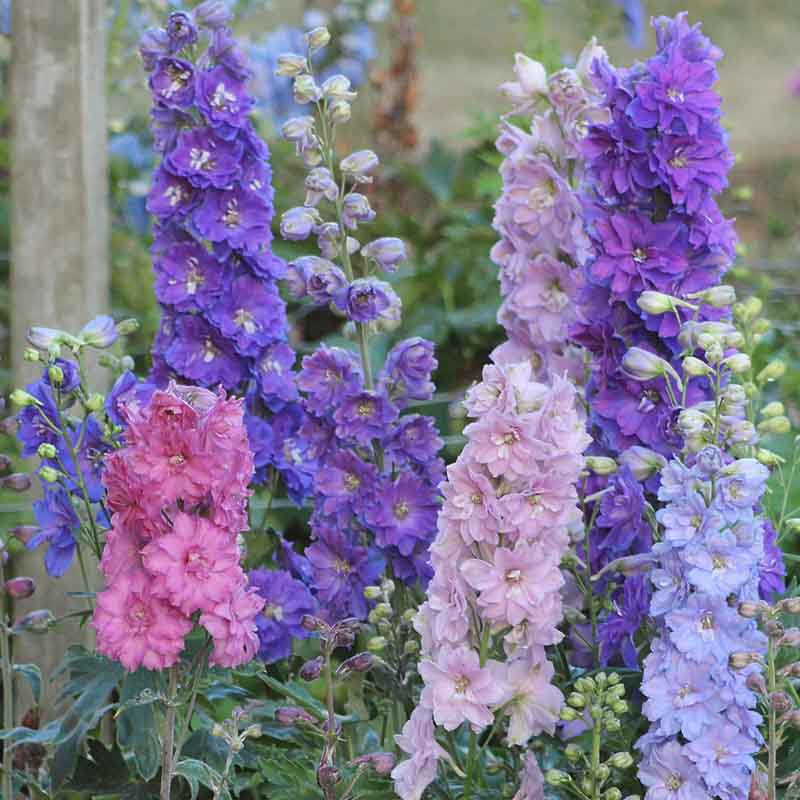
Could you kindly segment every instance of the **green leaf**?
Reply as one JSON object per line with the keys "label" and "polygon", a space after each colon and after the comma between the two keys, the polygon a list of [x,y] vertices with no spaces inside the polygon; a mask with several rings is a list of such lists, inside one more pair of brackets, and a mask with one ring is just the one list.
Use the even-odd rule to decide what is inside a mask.
{"label": "green leaf", "polygon": [[159,769],[161,744],[157,729],[154,709],[152,704],[160,695],[157,674],[150,670],[140,669],[125,677],[121,688],[120,703],[122,710],[117,719],[117,741],[122,752],[133,759],[134,765],[139,776],[147,781],[155,777]]}
{"label": "green leaf", "polygon": [[[222,780],[220,774],[205,763],[197,759],[188,758],[182,760],[175,765],[174,774],[184,778],[189,784],[191,795],[191,800],[196,800],[201,785],[209,789],[213,792]],[[226,786],[220,791],[220,797],[230,799],[230,795]]]}
{"label": "green leaf", "polygon": [[23,676],[30,686],[37,706],[41,698],[42,678],[40,668],[35,664],[27,663],[29,664],[13,664],[13,671]]}
{"label": "green leaf", "polygon": [[457,168],[457,158],[445,148],[439,140],[433,142],[428,155],[422,167],[422,173],[427,187],[438,201],[443,203],[451,199],[452,193],[452,187]]}
{"label": "green leaf", "polygon": [[109,750],[97,739],[90,739],[88,743],[88,754],[79,758],[72,777],[65,784],[65,789],[92,794],[118,794],[129,784],[129,771],[122,753],[116,748]]}

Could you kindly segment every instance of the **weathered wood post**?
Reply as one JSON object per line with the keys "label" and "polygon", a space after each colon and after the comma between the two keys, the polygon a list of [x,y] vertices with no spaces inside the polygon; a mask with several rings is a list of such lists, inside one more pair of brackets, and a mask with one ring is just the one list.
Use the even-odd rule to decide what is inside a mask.
{"label": "weathered wood post", "polygon": [[[97,313],[108,310],[108,240],[105,75],[106,0],[12,0],[12,53],[10,97],[12,113],[11,169],[11,281],[13,369],[17,386],[29,380],[33,371],[21,359],[27,328],[35,323],[76,332]],[[83,589],[77,566],[60,581],[45,577],[41,551],[23,556],[15,565],[15,572],[35,576],[38,588],[34,597],[19,606],[19,613],[35,608],[49,608],[57,615],[82,607],[83,602],[65,597],[67,592]],[[77,624],[69,624],[58,634],[20,640],[15,658],[20,661],[35,661],[48,676],[68,645],[82,638]],[[47,694],[42,706],[45,715],[51,714]]]}

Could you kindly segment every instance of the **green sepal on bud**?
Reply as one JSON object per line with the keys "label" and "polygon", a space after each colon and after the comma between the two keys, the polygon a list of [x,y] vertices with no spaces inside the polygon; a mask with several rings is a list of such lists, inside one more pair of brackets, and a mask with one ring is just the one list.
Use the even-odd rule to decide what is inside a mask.
{"label": "green sepal on bud", "polygon": [[413,608],[410,608],[403,612],[402,617],[403,621],[407,622],[412,623],[417,616],[418,610]]}
{"label": "green sepal on bud", "polygon": [[52,385],[56,387],[63,385],[64,379],[64,373],[62,368],[57,365],[51,365],[48,369],[48,376]]}
{"label": "green sepal on bud", "polygon": [[21,389],[15,389],[10,396],[11,402],[20,407],[26,407],[32,405],[41,405],[41,402],[35,397],[26,391]]}
{"label": "green sepal on bud", "polygon": [[550,785],[554,787],[564,785],[570,782],[570,777],[566,772],[555,769],[549,769],[545,774],[545,781]]}
{"label": "green sepal on bud", "polygon": [[34,363],[38,362],[40,360],[40,356],[39,351],[33,348],[26,348],[23,352],[23,357],[24,361]]}
{"label": "green sepal on bud", "polygon": [[778,401],[774,401],[769,403],[762,408],[760,413],[763,418],[770,418],[785,415],[785,407],[783,403]]}
{"label": "green sepal on bud", "polygon": [[598,475],[609,475],[614,473],[619,469],[616,461],[612,458],[600,456],[587,456],[585,462],[588,469]]}
{"label": "green sepal on bud", "polygon": [[574,763],[578,762],[583,754],[583,750],[579,746],[574,743],[569,743],[564,750],[564,754],[568,761]]}
{"label": "green sepal on bud", "polygon": [[633,765],[634,760],[631,754],[627,752],[616,752],[608,760],[608,764],[617,769],[628,769]]}
{"label": "green sepal on bud", "polygon": [[382,592],[379,586],[371,585],[365,587],[363,591],[363,596],[368,600],[372,601],[380,599],[382,596]]}
{"label": "green sepal on bud", "polygon": [[612,787],[603,792],[603,800],[622,800],[622,792],[616,787]]}
{"label": "green sepal on bud", "polygon": [[790,420],[785,416],[779,416],[770,418],[764,420],[757,425],[757,431],[763,435],[782,435],[790,432],[791,426]]}
{"label": "green sepal on bud", "polygon": [[647,290],[641,293],[636,301],[637,305],[646,313],[655,315],[662,314],[674,311],[677,306],[676,299],[666,294],[656,291]]}
{"label": "green sepal on bud", "polygon": [[627,701],[623,700],[617,700],[610,704],[611,709],[615,714],[620,715],[627,713],[628,709],[628,705]]}
{"label": "green sepal on bud", "polygon": [[141,327],[139,320],[135,318],[129,318],[122,320],[116,324],[116,331],[119,336],[127,336],[136,333]]}
{"label": "green sepal on bud", "polygon": [[786,371],[786,366],[784,362],[780,360],[774,360],[766,365],[757,375],[756,380],[761,384],[777,380],[783,377]]}
{"label": "green sepal on bud", "polygon": [[52,443],[41,443],[37,449],[37,455],[42,459],[47,460],[54,459],[57,454],[57,449]]}
{"label": "green sepal on bud", "polygon": [[91,393],[84,403],[87,410],[94,412],[101,410],[103,408],[105,401],[105,397],[99,393]]}
{"label": "green sepal on bud", "polygon": [[579,715],[576,710],[569,706],[566,706],[561,709],[559,717],[563,721],[574,721],[578,719]]}
{"label": "green sepal on bud", "polygon": [[385,637],[381,636],[375,636],[370,639],[367,643],[367,649],[371,652],[379,652],[385,649],[387,645],[387,641]]}
{"label": "green sepal on bud", "polygon": [[744,353],[736,353],[725,358],[722,363],[734,374],[742,374],[750,370],[752,365],[750,357]]}
{"label": "green sepal on bud", "polygon": [[39,477],[45,482],[51,484],[55,483],[59,480],[61,473],[57,470],[49,466],[43,466],[38,472]]}
{"label": "green sepal on bud", "polygon": [[576,709],[581,709],[585,707],[586,703],[586,699],[584,695],[575,691],[574,693],[570,694],[567,700],[568,705]]}
{"label": "green sepal on bud", "polygon": [[685,374],[694,377],[707,375],[713,372],[712,368],[702,360],[693,356],[689,356],[683,359],[682,364],[683,370]]}
{"label": "green sepal on bud", "polygon": [[786,462],[785,459],[778,454],[763,448],[759,448],[756,453],[756,458],[760,463],[769,468],[774,468]]}
{"label": "green sepal on bud", "polygon": [[605,764],[600,764],[595,771],[595,777],[598,783],[601,785],[610,777],[611,772],[610,767]]}

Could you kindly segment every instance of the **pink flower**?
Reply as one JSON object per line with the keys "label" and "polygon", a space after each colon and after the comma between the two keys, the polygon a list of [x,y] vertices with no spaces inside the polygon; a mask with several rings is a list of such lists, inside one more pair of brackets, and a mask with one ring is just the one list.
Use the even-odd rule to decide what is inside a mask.
{"label": "pink flower", "polygon": [[91,624],[97,632],[97,651],[120,662],[130,672],[142,666],[149,669],[167,669],[176,663],[184,645],[184,638],[192,628],[192,621],[167,602],[155,597],[151,591],[151,579],[143,572],[119,572],[112,587],[98,594],[96,607]]}
{"label": "pink flower", "polygon": [[475,542],[497,543],[500,524],[499,510],[497,506],[496,493],[489,477],[483,474],[477,466],[460,461],[447,467],[447,481],[440,486],[445,499],[439,517],[450,521],[459,532],[464,541],[468,545]]}
{"label": "pink flower", "polygon": [[136,527],[120,525],[114,519],[114,525],[107,535],[99,567],[109,584],[113,583],[117,576],[126,572],[140,572],[143,567],[141,555],[143,540],[136,532]]}
{"label": "pink flower", "polygon": [[229,597],[236,587],[247,582],[239,564],[240,552],[235,537],[202,517],[180,513],[174,517],[172,531],[153,539],[142,552],[144,567],[159,580],[159,586],[171,603],[187,615],[197,611],[209,611]]}
{"label": "pink flower", "polygon": [[515,400],[507,377],[501,368],[493,364],[483,366],[482,379],[468,389],[463,403],[470,417],[479,417],[493,410],[504,412],[513,411]]}
{"label": "pink flower", "polygon": [[528,487],[520,491],[512,491],[500,498],[498,505],[501,513],[503,531],[512,537],[514,541],[528,541],[545,539],[555,548],[562,552],[568,545],[568,529],[581,520],[577,502],[577,494],[574,485],[567,483],[555,476],[546,475],[536,480]]}
{"label": "pink flower", "polygon": [[544,800],[544,778],[536,758],[533,752],[528,751],[525,756],[520,787],[512,800]]}
{"label": "pink flower", "polygon": [[214,639],[214,647],[209,663],[213,666],[234,667],[253,659],[258,650],[259,642],[254,619],[265,605],[265,600],[255,591],[239,585],[230,596],[200,617],[200,623]]}
{"label": "pink flower", "polygon": [[515,550],[500,547],[494,553],[494,564],[478,559],[467,560],[461,566],[461,572],[467,582],[480,593],[478,603],[487,619],[516,626],[525,620],[534,620],[541,614],[543,602],[563,585],[563,579],[558,566],[561,554],[539,544],[519,545]]}
{"label": "pink flower", "polygon": [[395,735],[395,741],[400,749],[411,757],[397,764],[391,773],[396,793],[404,800],[420,800],[425,789],[435,778],[439,759],[449,759],[449,754],[436,742],[431,709],[420,706],[415,709],[399,734]]}
{"label": "pink flower", "polygon": [[490,708],[503,703],[508,693],[508,687],[502,678],[503,666],[498,662],[490,660],[485,667],[481,667],[478,654],[464,645],[455,648],[446,646],[441,649],[436,660],[423,660],[419,665],[419,672],[425,682],[421,704],[431,706],[435,722],[451,732],[467,720],[477,732],[493,722],[494,717]]}
{"label": "pink flower", "polygon": [[522,746],[533,736],[546,732],[552,735],[554,731],[564,699],[560,690],[551,683],[554,672],[552,664],[544,658],[544,651],[538,651],[542,658],[536,658],[537,653],[534,651],[521,658],[516,659],[509,664],[506,677],[511,689],[511,699],[504,712],[510,717],[508,732],[509,744]]}
{"label": "pink flower", "polygon": [[467,596],[469,589],[459,573],[455,562],[449,562],[439,567],[429,585],[427,606],[429,610],[433,641],[436,645],[449,644],[459,644],[465,641],[469,630],[470,612]]}
{"label": "pink flower", "polygon": [[485,465],[493,477],[503,476],[510,480],[529,474],[531,467],[531,462],[535,463],[536,448],[524,423],[518,417],[493,411],[464,428],[464,433],[469,440],[465,450],[470,452],[463,457],[472,456],[477,462]]}

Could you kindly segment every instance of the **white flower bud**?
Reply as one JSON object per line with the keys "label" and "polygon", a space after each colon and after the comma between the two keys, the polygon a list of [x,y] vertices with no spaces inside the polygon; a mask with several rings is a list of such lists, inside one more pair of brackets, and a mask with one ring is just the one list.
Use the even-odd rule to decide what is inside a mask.
{"label": "white flower bud", "polygon": [[287,53],[279,56],[277,60],[277,67],[274,74],[279,77],[295,77],[308,72],[308,63],[306,57],[292,53]]}
{"label": "white flower bud", "polygon": [[331,100],[341,100],[352,101],[357,97],[357,93],[351,90],[351,84],[350,79],[343,75],[337,74],[327,79],[322,85],[322,91],[324,96]]}
{"label": "white flower bud", "polygon": [[716,308],[724,308],[730,306],[736,302],[736,295],[734,287],[727,285],[718,285],[705,290],[688,295],[690,299],[695,299],[701,302]]}
{"label": "white flower bud", "polygon": [[765,435],[782,435],[790,432],[791,428],[790,420],[785,416],[776,416],[764,420],[758,424],[757,429],[760,434]]}
{"label": "white flower bud", "polygon": [[724,359],[723,363],[733,374],[742,374],[748,371],[751,367],[751,361],[748,355],[744,353],[736,353]]}
{"label": "white flower bud", "polygon": [[784,362],[780,360],[776,360],[767,364],[767,366],[758,373],[756,380],[760,383],[767,383],[781,378],[785,374],[786,366]]}
{"label": "white flower bud", "polygon": [[785,408],[784,404],[778,401],[772,401],[761,409],[761,417],[768,418],[783,415],[785,414]]}
{"label": "white flower bud", "polygon": [[620,461],[630,469],[636,479],[640,481],[645,480],[665,467],[667,462],[664,456],[656,452],[642,446],[634,445],[623,452],[620,457]]}
{"label": "white flower bud", "polygon": [[639,307],[648,314],[661,314],[673,311],[676,307],[674,299],[670,296],[660,292],[647,290],[641,293],[636,302]]}
{"label": "white flower bud", "polygon": [[345,124],[350,121],[352,114],[350,102],[342,99],[333,101],[328,107],[327,115],[330,120],[334,125],[340,125]]}
{"label": "white flower bud", "polygon": [[328,45],[331,39],[330,33],[326,27],[321,26],[313,29],[307,32],[304,37],[309,50],[312,54]]}
{"label": "white flower bud", "polygon": [[548,86],[546,70],[542,64],[521,53],[516,53],[514,71],[522,89],[523,93],[531,97],[538,95],[546,95]]}
{"label": "white flower bud", "polygon": [[682,367],[686,375],[693,377],[708,375],[713,372],[712,368],[707,364],[701,360],[693,356],[685,357],[682,363]]}
{"label": "white flower bud", "polygon": [[343,174],[354,179],[358,182],[370,182],[371,178],[368,177],[368,173],[375,169],[379,163],[377,155],[370,150],[362,150],[351,154],[343,158],[340,163],[340,168]]}
{"label": "white flower bud", "polygon": [[682,411],[679,415],[677,424],[682,433],[686,435],[697,435],[703,432],[707,423],[707,416],[700,411],[694,408],[690,408]]}
{"label": "white flower bud", "polygon": [[608,457],[592,456],[586,456],[586,465],[593,473],[600,475],[607,475],[612,474],[617,471],[618,466],[614,459]]}
{"label": "white flower bud", "polygon": [[667,361],[648,351],[638,347],[632,347],[625,354],[622,361],[623,369],[634,379],[643,381],[661,377],[670,376],[680,383],[680,379],[674,369]]}
{"label": "white flower bud", "polygon": [[311,74],[302,74],[295,78],[293,86],[293,94],[295,102],[301,105],[319,101],[322,96],[322,92]]}

